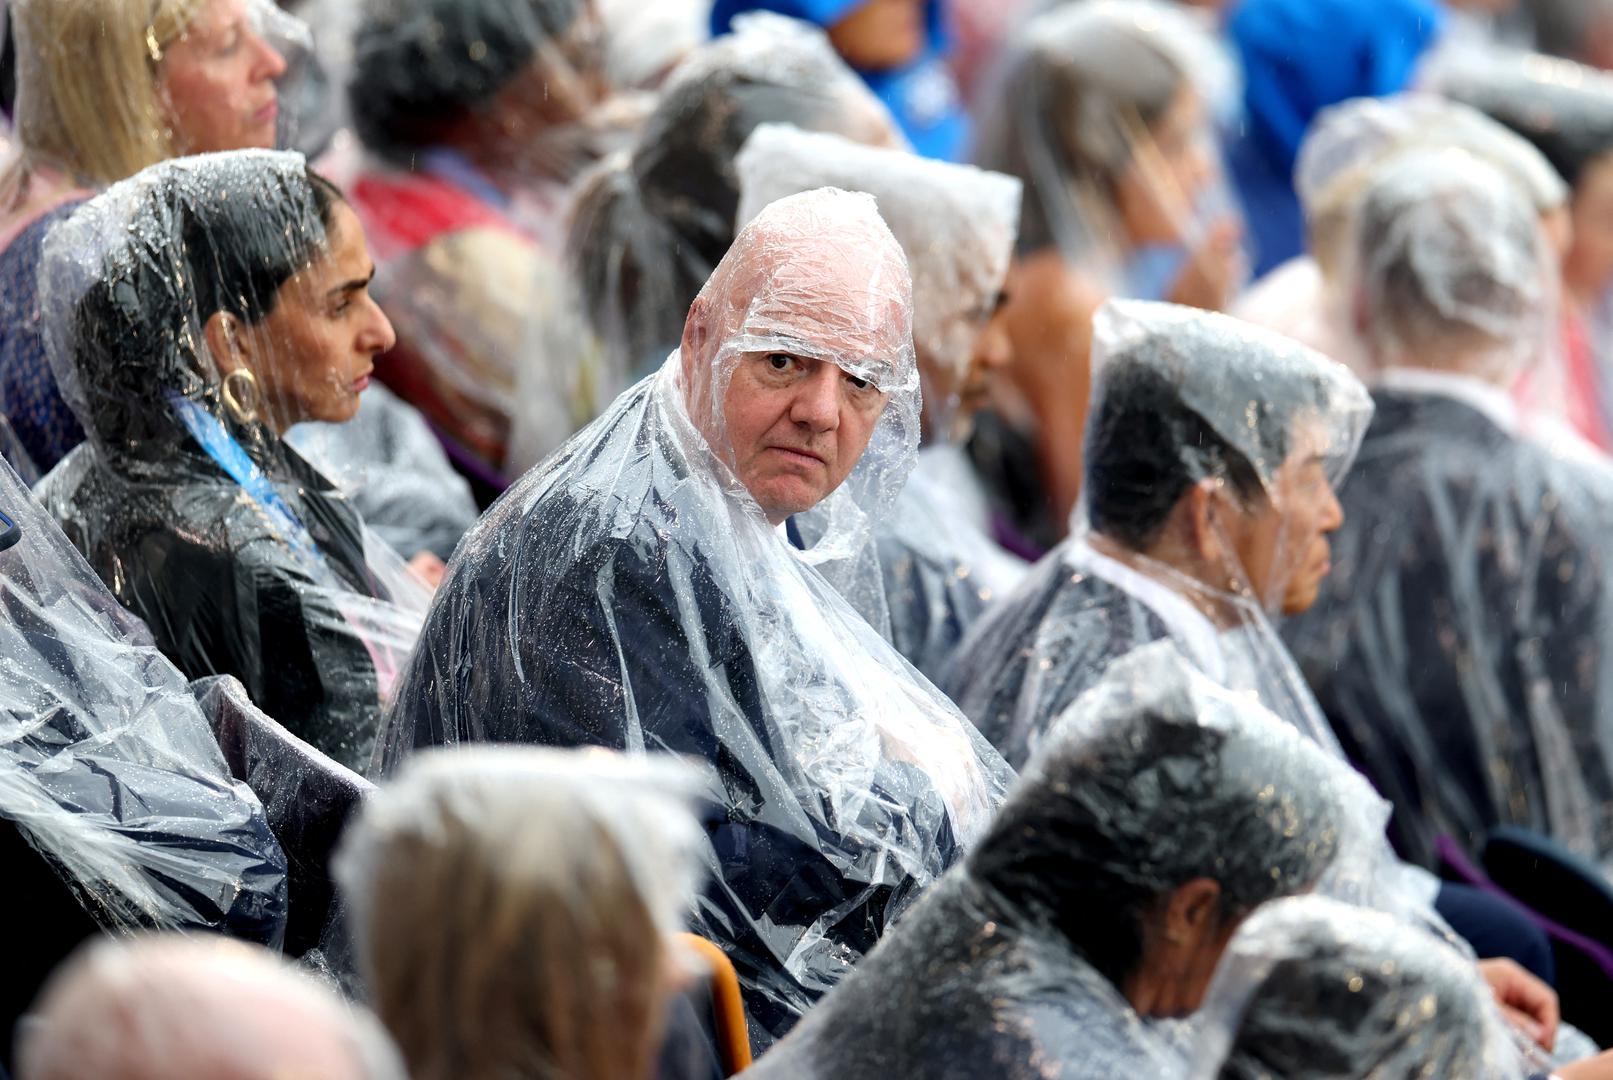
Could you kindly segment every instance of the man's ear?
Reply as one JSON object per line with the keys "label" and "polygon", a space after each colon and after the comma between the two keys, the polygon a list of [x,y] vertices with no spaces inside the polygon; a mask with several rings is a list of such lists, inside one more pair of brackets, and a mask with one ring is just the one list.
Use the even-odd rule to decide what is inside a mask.
{"label": "man's ear", "polygon": [[203,334],[207,347],[222,377],[248,366],[243,345],[239,322],[234,315],[220,311],[214,313],[203,326]]}
{"label": "man's ear", "polygon": [[1214,479],[1205,479],[1191,486],[1183,496],[1183,516],[1189,532],[1188,538],[1194,552],[1207,564],[1215,563],[1222,551],[1224,539],[1221,534],[1225,527],[1224,501],[1218,497],[1218,482]]}
{"label": "man's ear", "polygon": [[691,417],[698,423],[703,422],[711,407],[708,397],[710,392],[709,379],[701,374],[700,367],[705,361],[704,353],[710,338],[709,317],[709,303],[705,297],[697,297],[691,306],[680,343],[681,372],[684,390]]}
{"label": "man's ear", "polygon": [[1175,945],[1198,940],[1219,925],[1221,892],[1220,884],[1212,878],[1203,877],[1192,880],[1177,888],[1170,896],[1165,913],[1165,938]]}

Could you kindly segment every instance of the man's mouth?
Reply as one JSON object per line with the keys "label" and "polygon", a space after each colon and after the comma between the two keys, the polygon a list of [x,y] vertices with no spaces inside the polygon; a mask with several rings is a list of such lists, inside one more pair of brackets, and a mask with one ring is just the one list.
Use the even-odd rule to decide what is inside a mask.
{"label": "man's mouth", "polygon": [[779,446],[773,446],[768,449],[800,464],[826,465],[826,461],[819,455],[809,450]]}

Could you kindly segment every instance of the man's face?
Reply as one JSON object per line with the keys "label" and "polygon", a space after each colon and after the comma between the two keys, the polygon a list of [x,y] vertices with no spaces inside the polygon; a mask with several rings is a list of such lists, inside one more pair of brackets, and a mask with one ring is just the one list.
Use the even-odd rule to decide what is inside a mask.
{"label": "man's face", "polygon": [[1272,497],[1243,513],[1231,541],[1250,586],[1262,603],[1286,616],[1298,615],[1313,606],[1325,577],[1331,570],[1331,549],[1328,537],[1342,526],[1345,516],[1328,477],[1318,437],[1299,439],[1298,448],[1276,474]]}
{"label": "man's face", "polygon": [[742,482],[774,525],[817,505],[843,483],[865,451],[885,405],[885,395],[868,382],[828,362],[777,352],[742,355],[732,374],[723,402],[723,418],[733,466]]}

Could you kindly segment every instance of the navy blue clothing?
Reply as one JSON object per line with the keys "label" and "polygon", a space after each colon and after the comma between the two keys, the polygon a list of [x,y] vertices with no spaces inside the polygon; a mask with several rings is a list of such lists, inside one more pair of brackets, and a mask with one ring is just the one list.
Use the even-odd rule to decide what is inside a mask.
{"label": "navy blue clothing", "polygon": [[71,215],[82,201],[67,203],[45,215],[21,232],[0,256],[0,411],[9,421],[17,442],[30,460],[20,461],[1,444],[0,451],[21,475],[44,474],[86,438],[83,428],[60,394],[45,348],[40,325],[39,275],[44,239],[53,225]]}
{"label": "navy blue clothing", "polygon": [[1458,934],[1471,945],[1478,956],[1485,959],[1503,957],[1513,960],[1550,985],[1555,985],[1556,965],[1550,941],[1545,932],[1518,909],[1501,899],[1474,887],[1444,882],[1435,900],[1435,909]]}

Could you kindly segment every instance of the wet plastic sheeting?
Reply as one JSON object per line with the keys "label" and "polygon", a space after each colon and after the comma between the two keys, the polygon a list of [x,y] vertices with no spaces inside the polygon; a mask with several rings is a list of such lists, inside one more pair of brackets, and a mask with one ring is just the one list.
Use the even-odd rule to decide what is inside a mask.
{"label": "wet plastic sheeting", "polygon": [[[904,257],[867,196],[821,190],[778,202],[746,228],[697,302],[704,331],[691,355],[675,355],[506,496],[466,537],[449,571],[393,713],[383,751],[390,766],[415,746],[486,740],[678,752],[704,762],[703,797],[717,808],[706,853],[711,882],[699,906],[695,927],[727,948],[740,971],[752,1017],[762,1030],[778,1035],[870,947],[886,925],[983,830],[1010,772],[948,701],[908,667],[817,568],[867,567],[873,524],[885,516],[913,465],[919,426],[918,381],[910,341],[911,297]],[[816,507],[816,543],[802,551],[789,520],[775,527],[740,479],[724,401],[741,364],[748,380],[782,355],[785,373],[832,372],[850,410],[878,409],[869,444],[844,483]]]}
{"label": "wet plastic sheeting", "polygon": [[1220,965],[1203,1010],[1189,1074],[1195,1080],[1255,1080],[1275,1076],[1299,1080],[1396,1080],[1408,1076],[1433,1080],[1512,1080],[1535,1072],[1513,1045],[1490,990],[1469,959],[1396,920],[1316,896],[1277,901],[1255,913],[1234,937]]}
{"label": "wet plastic sheeting", "polygon": [[0,553],[0,815],[8,819],[71,887],[89,914],[108,931],[155,927],[208,929],[278,946],[287,918],[286,861],[260,802],[245,784],[233,780],[183,676],[157,650],[144,626],[121,608],[8,468],[0,463],[0,510],[21,528],[20,540]]}
{"label": "wet plastic sheeting", "polygon": [[[45,341],[63,393],[90,435],[40,486],[41,498],[118,599],[147,622],[159,646],[189,677],[234,674],[267,713],[347,766],[364,769],[370,760],[380,713],[415,642],[430,594],[396,554],[370,532],[339,491],[275,434],[310,413],[335,416],[356,406],[354,359],[319,338],[330,300],[308,292],[339,271],[324,218],[355,229],[349,210],[320,200],[300,155],[247,151],[164,162],[114,186],[51,231],[46,246],[41,293]],[[215,347],[253,378],[224,374]]]}
{"label": "wet plastic sheeting", "polygon": [[1268,899],[1308,890],[1336,858],[1344,838],[1346,804],[1361,782],[1341,763],[1260,707],[1212,685],[1167,643],[1128,658],[1076,706],[1016,787],[980,846],[922,899],[869,958],[748,1075],[856,1080],[922,1076],[946,1080],[990,1076],[1024,1080],[1180,1076],[1184,1065],[1160,1028],[1137,1014],[1119,987],[1139,964],[1150,912],[1178,887],[1200,877],[1217,881],[1225,911],[1235,919]]}
{"label": "wet plastic sheeting", "polygon": [[[981,403],[972,400],[960,414],[966,392],[979,394],[972,369],[976,339],[996,308],[1008,273],[1019,213],[1020,183],[1012,178],[964,166],[928,161],[900,151],[868,147],[834,135],[805,132],[781,125],[763,125],[753,133],[736,162],[742,189],[738,220],[741,224],[778,198],[827,185],[870,193],[907,256],[914,287],[914,341],[923,393],[924,440],[939,447],[967,426],[967,416]],[[897,502],[895,515],[879,529],[879,546],[893,641],[899,652],[928,676],[938,679],[959,639],[988,604],[1019,579],[1025,566],[999,549],[960,505],[960,492],[921,467],[914,471]]]}

